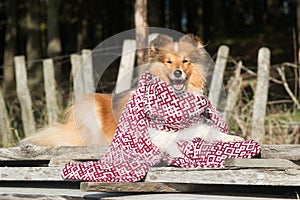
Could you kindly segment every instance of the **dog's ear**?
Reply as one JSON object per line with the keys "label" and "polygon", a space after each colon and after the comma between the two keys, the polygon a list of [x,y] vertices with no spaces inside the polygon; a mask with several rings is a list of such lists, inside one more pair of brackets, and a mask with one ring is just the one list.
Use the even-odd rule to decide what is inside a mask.
{"label": "dog's ear", "polygon": [[148,60],[157,59],[157,57],[160,53],[160,51],[164,49],[168,44],[173,42],[173,38],[170,37],[166,35],[162,34],[159,34],[155,39],[151,41],[149,50],[148,51]]}
{"label": "dog's ear", "polygon": [[203,48],[203,44],[200,38],[196,36],[193,34],[188,34],[184,35],[184,36],[180,38],[179,42],[186,42],[191,44],[197,47],[198,48]]}
{"label": "dog's ear", "polygon": [[160,49],[164,49],[162,48],[168,44],[173,42],[173,39],[170,37],[166,35],[162,34],[160,35],[158,35],[150,44],[150,55],[152,51],[152,53],[154,53],[158,51]]}

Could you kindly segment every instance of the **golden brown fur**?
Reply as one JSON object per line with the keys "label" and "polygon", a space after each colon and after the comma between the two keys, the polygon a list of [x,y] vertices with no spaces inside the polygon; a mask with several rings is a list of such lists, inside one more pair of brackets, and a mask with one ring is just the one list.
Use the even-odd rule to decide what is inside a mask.
{"label": "golden brown fur", "polygon": [[[39,133],[29,137],[21,142],[30,143],[43,146],[79,146],[90,145],[105,146],[109,145],[117,126],[118,119],[123,108],[127,101],[130,97],[130,93],[117,96],[117,107],[113,114],[112,95],[108,94],[100,94],[88,95],[77,101],[74,104],[69,110],[68,114],[69,116],[66,124],[58,124],[48,128],[43,129]],[[192,36],[185,36],[173,43],[173,39],[165,35],[160,35],[151,43],[149,53],[149,71],[158,77],[171,84],[176,82],[178,89],[184,85],[184,91],[199,93],[204,86],[206,75],[203,65],[206,61],[206,55],[201,43],[198,39],[196,43]],[[176,69],[179,74],[182,73],[181,77],[174,77]]]}
{"label": "golden brown fur", "polygon": [[[149,71],[153,74],[159,77],[165,81],[169,82],[168,76],[175,70],[180,68],[184,71],[187,77],[187,87],[186,91],[191,92],[199,93],[204,86],[206,81],[206,73],[202,65],[205,64],[207,58],[201,42],[199,39],[194,37],[196,39],[197,43],[188,35],[186,35],[177,42],[173,42],[172,39],[167,36],[161,36],[162,38],[158,38],[152,42],[152,46],[150,47],[149,60],[151,64]],[[175,44],[178,46],[177,50],[173,48]],[[160,66],[159,68],[156,66]],[[157,45],[157,47],[154,46]]]}

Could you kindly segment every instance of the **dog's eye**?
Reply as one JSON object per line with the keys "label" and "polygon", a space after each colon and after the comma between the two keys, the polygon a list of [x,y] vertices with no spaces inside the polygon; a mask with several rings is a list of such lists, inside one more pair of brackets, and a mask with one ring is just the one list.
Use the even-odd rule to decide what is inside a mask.
{"label": "dog's eye", "polygon": [[190,62],[186,59],[185,59],[182,61],[184,64]]}
{"label": "dog's eye", "polygon": [[165,63],[172,64],[172,61],[168,60],[169,61],[165,61],[167,62]]}

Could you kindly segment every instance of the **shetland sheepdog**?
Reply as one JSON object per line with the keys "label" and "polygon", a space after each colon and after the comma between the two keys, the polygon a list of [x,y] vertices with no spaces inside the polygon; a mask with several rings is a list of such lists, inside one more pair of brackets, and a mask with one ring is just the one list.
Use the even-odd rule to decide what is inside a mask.
{"label": "shetland sheepdog", "polygon": [[[98,94],[88,95],[77,101],[69,109],[67,121],[65,124],[59,124],[43,129],[38,133],[24,139],[21,143],[29,143],[41,146],[108,146],[113,138],[117,125],[118,119],[123,108],[132,94],[129,92],[124,92],[120,95],[104,94]],[[148,71],[171,85],[176,93],[189,92],[197,94],[202,93],[206,83],[206,71],[204,66],[208,61],[208,55],[204,49],[200,39],[192,35],[186,35],[175,41],[170,37],[166,35],[158,35],[150,44],[148,55]],[[191,139],[195,137],[200,137],[209,141],[242,141],[243,139],[237,136],[228,135],[212,129],[206,125],[198,125],[179,132],[181,133],[173,133],[159,132],[156,130],[149,130],[153,143],[160,148],[165,148],[174,141],[181,139]],[[116,101],[113,101],[113,96],[117,96]],[[171,149],[177,155],[176,150]]]}

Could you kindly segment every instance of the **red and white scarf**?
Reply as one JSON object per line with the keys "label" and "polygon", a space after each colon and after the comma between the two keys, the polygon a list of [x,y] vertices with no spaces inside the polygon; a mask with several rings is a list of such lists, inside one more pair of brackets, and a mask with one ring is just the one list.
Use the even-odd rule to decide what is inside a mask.
{"label": "red and white scarf", "polygon": [[178,141],[178,147],[184,156],[175,158],[164,156],[161,150],[153,144],[147,131],[148,127],[154,128],[165,131],[178,131],[187,128],[200,121],[204,121],[209,125],[218,129],[226,134],[228,130],[227,126],[220,114],[214,107],[206,97],[185,92],[178,97],[174,92],[172,87],[157,77],[147,72],[142,75],[142,76],[134,93],[127,103],[120,117],[117,129],[107,152],[99,161],[91,161],[78,163],[72,162],[65,165],[62,171],[62,177],[65,179],[99,182],[134,182],[143,179],[150,167],[163,161],[171,165],[182,167],[191,167],[195,168],[212,167],[224,167],[224,162],[225,158],[249,158],[253,157],[259,153],[261,149],[259,144],[253,140],[241,142],[207,142],[200,138],[195,138],[190,141]]}

